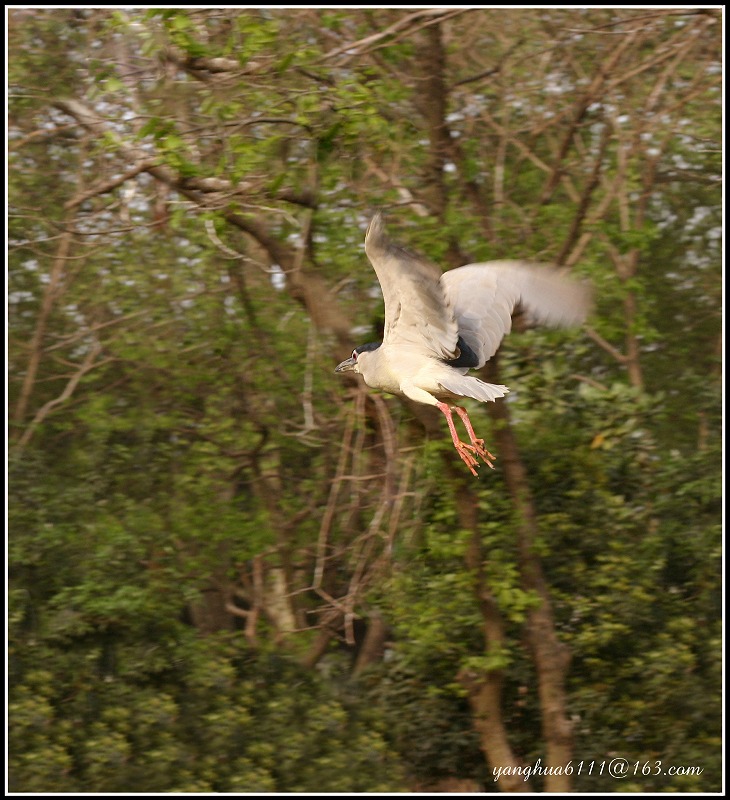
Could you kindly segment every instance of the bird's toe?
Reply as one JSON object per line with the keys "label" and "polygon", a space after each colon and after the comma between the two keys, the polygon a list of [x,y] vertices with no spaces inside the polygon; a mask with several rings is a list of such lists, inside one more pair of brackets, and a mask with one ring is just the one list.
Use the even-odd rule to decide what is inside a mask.
{"label": "bird's toe", "polygon": [[485,447],[485,443],[483,439],[475,439],[473,443],[474,451],[490,468],[494,469],[493,461],[496,457],[489,452]]}

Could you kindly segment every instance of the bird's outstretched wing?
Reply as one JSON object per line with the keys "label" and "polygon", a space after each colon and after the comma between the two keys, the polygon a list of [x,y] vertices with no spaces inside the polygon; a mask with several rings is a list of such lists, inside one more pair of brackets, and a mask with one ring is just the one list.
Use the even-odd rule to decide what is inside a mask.
{"label": "bird's outstretched wing", "polygon": [[425,353],[430,351],[434,356],[447,360],[457,357],[458,326],[449,300],[445,295],[445,286],[441,279],[443,273],[434,265],[391,242],[385,232],[381,214],[377,213],[369,225],[365,239],[365,251],[374,268],[381,286],[385,307],[385,319],[384,344],[415,345]]}
{"label": "bird's outstretched wing", "polygon": [[552,267],[517,261],[498,261],[463,266],[442,274],[440,281],[447,304],[452,308],[457,323],[458,333],[477,356],[479,368],[495,354],[502,339],[511,329],[511,314],[519,302],[534,321],[554,327],[565,327],[582,324],[591,309],[591,293],[588,287],[565,276]]}

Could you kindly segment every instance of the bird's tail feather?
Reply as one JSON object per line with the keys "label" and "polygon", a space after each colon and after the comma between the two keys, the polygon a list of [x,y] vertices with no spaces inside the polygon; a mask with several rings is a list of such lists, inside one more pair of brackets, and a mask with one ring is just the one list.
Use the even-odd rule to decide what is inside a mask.
{"label": "bird's tail feather", "polygon": [[454,375],[450,376],[446,379],[439,380],[439,385],[446,391],[458,396],[463,396],[472,398],[482,402],[495,401],[497,398],[504,397],[509,391],[508,387],[501,385],[496,385],[487,383],[475,377]]}

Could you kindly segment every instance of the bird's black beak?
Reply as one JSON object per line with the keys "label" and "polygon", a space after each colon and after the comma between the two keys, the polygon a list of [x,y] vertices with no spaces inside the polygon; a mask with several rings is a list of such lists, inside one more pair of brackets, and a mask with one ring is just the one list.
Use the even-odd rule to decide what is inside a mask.
{"label": "bird's black beak", "polygon": [[353,371],[355,366],[355,358],[351,357],[340,363],[333,372],[338,373],[349,371]]}

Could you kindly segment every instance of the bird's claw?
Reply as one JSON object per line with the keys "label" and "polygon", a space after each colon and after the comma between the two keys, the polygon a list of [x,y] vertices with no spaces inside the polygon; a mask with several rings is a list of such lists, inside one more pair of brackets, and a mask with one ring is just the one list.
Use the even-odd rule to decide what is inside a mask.
{"label": "bird's claw", "polygon": [[474,439],[472,445],[473,443],[474,450],[477,454],[491,469],[495,468],[492,462],[497,458],[493,455],[485,448],[485,444],[483,439]]}
{"label": "bird's claw", "polygon": [[480,466],[478,458],[481,458],[490,468],[494,469],[494,465],[492,461],[495,457],[485,449],[483,440],[475,440],[473,444],[468,444],[461,442],[456,445],[456,449],[462,459],[474,476],[479,476],[475,468]]}

